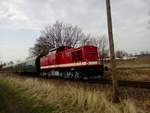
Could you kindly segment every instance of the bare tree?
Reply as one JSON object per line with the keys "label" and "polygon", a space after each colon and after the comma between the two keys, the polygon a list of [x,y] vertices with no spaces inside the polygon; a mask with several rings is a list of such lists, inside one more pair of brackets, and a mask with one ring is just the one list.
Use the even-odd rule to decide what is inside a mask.
{"label": "bare tree", "polygon": [[106,42],[108,42],[106,37],[104,34],[102,37],[98,37],[98,46],[101,57],[100,55],[100,59],[102,62],[102,64],[104,60],[108,55],[108,43]]}
{"label": "bare tree", "polygon": [[40,54],[47,54],[49,50],[53,48],[57,48],[64,45],[72,47],[77,47],[81,45],[87,41],[87,37],[82,31],[79,27],[70,25],[68,24],[63,24],[62,22],[58,22],[58,20],[54,25],[50,25],[46,27],[45,28],[45,29],[41,31],[41,36],[37,39],[36,43],[33,48],[30,48],[30,52],[32,56],[33,56],[37,55],[36,56]]}
{"label": "bare tree", "polygon": [[116,57],[122,59],[124,56],[128,56],[128,53],[124,51],[120,50],[119,50],[117,51],[116,52]]}
{"label": "bare tree", "polygon": [[106,36],[105,35],[101,36],[91,36],[90,34],[89,38],[87,38],[86,44],[91,44],[97,46],[98,48],[100,59],[102,62],[102,64],[104,60],[108,55],[108,45],[107,41],[108,43]]}
{"label": "bare tree", "polygon": [[141,51],[138,56],[150,56],[150,52],[148,51]]}
{"label": "bare tree", "polygon": [[54,46],[53,44],[49,42],[48,38],[40,36],[37,40],[37,41],[33,48],[30,48],[31,57],[32,56],[37,56],[41,54],[42,55],[43,55],[47,54],[50,49],[55,47]]}

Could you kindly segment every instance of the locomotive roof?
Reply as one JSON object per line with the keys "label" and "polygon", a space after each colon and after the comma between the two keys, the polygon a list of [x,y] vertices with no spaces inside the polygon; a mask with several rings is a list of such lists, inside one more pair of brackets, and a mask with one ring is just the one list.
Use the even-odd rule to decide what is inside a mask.
{"label": "locomotive roof", "polygon": [[[59,51],[64,51],[62,50],[73,48],[69,46],[59,46],[61,47],[51,49],[49,52],[56,51],[56,50]],[[90,44],[79,47],[75,48],[78,49],[84,47],[90,46],[93,47],[97,47],[93,45],[88,45]]]}
{"label": "locomotive roof", "polygon": [[51,49],[49,52],[55,51],[56,50],[61,51],[65,49],[65,48],[69,49],[73,47],[67,46],[59,46],[61,47]]}

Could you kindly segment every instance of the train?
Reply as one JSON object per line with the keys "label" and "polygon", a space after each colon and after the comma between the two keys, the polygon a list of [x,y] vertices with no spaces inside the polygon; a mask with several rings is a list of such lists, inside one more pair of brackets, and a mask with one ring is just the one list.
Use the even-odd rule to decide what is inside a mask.
{"label": "train", "polygon": [[9,71],[17,73],[24,73],[33,74],[37,76],[44,76],[48,77],[51,76],[55,76],[65,78],[79,79],[88,78],[98,78],[102,77],[104,72],[104,68],[103,64],[99,60],[101,56],[98,51],[98,49],[96,46],[90,45],[86,45],[76,48],[71,47],[67,46],[63,46],[50,50],[48,54],[43,56],[41,55],[29,58],[24,61],[17,64],[15,64],[3,67],[3,70]]}

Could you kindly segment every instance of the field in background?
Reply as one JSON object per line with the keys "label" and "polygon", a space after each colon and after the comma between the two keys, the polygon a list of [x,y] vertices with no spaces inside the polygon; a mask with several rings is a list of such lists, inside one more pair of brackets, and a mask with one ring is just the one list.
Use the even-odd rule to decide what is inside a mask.
{"label": "field in background", "polygon": [[150,95],[149,90],[128,88],[120,88],[120,97],[121,103],[117,104],[114,104],[110,102],[111,94],[111,87],[106,85],[98,86],[87,86],[86,84],[82,83],[78,84],[74,82],[75,83],[69,83],[69,81],[62,82],[58,80],[58,81],[49,80],[45,79],[45,80],[39,78],[21,77],[15,75],[11,75],[1,74],[0,77],[0,109],[0,113],[50,113],[149,113],[150,111]]}
{"label": "field in background", "polygon": [[[147,56],[145,57],[140,57],[136,59],[124,60],[117,60],[116,65],[117,63],[117,71],[118,79],[123,80],[137,80],[146,81],[150,81],[150,55],[149,57]],[[111,79],[110,69],[109,71],[105,73],[106,77],[106,78]],[[106,66],[110,67],[110,64],[108,63],[106,63]]]}
{"label": "field in background", "polygon": [[117,60],[117,67],[135,67],[133,66],[138,67],[146,67],[144,66],[150,67],[150,56],[144,56],[142,57],[137,57],[137,59],[121,60]]}
{"label": "field in background", "polygon": [[[138,68],[143,68],[141,67],[146,68],[144,67],[150,68],[150,56],[145,56],[141,57],[137,57],[136,59],[125,59],[127,60],[120,59],[116,59],[116,64],[117,68],[135,68],[133,67],[137,68],[140,67]],[[110,69],[110,63],[109,62],[111,61],[106,61],[105,64],[106,67],[107,65]]]}

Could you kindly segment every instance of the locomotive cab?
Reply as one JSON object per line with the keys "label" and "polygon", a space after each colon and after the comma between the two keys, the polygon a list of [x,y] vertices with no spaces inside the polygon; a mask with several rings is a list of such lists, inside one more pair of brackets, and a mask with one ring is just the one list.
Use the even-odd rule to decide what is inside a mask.
{"label": "locomotive cab", "polygon": [[84,57],[85,61],[98,61],[99,56],[98,55],[97,47],[89,45],[86,46],[85,45],[83,49],[85,50],[83,51],[85,56],[84,55],[85,59]]}

